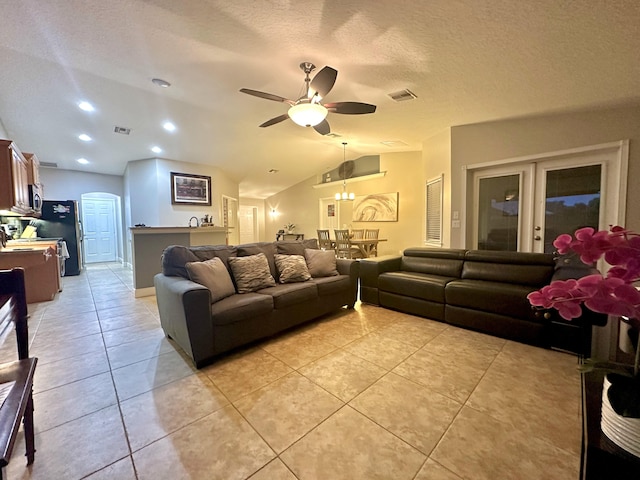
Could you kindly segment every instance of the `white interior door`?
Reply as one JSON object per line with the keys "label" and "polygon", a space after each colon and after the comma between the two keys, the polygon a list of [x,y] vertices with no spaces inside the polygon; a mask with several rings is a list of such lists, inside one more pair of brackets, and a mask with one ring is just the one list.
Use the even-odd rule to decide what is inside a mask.
{"label": "white interior door", "polygon": [[596,229],[605,229],[622,221],[624,200],[621,196],[625,190],[622,170],[627,164],[621,161],[621,148],[603,148],[599,149],[585,149],[570,153],[537,158],[533,161],[521,161],[490,168],[479,169],[473,174],[474,205],[474,248],[496,250],[551,253],[555,250],[552,243],[559,234],[566,233],[573,234],[578,228],[590,226]]}
{"label": "white interior door", "polygon": [[83,198],[82,203],[82,219],[84,238],[84,245],[85,263],[109,262],[116,261],[116,243],[115,220],[115,201],[112,199],[95,199]]}
{"label": "white interior door", "polygon": [[240,241],[241,244],[257,242],[258,241],[257,208],[252,206],[247,206],[241,205],[239,208],[239,219]]}

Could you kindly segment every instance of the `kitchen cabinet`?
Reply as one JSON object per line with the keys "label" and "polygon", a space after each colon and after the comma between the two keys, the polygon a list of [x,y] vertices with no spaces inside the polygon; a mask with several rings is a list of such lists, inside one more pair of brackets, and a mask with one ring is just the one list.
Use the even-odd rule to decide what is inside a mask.
{"label": "kitchen cabinet", "polygon": [[40,186],[40,180],[39,173],[40,163],[38,157],[33,153],[28,153],[24,152],[23,155],[28,163],[28,185],[36,185]]}
{"label": "kitchen cabinet", "polygon": [[31,211],[29,199],[28,178],[28,162],[14,142],[7,140],[0,140],[0,210],[6,210],[23,215],[28,215]]}

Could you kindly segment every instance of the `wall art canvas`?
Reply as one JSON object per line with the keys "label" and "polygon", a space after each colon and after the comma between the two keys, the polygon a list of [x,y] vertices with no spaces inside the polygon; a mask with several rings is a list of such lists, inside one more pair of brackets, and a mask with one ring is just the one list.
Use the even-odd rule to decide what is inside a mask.
{"label": "wall art canvas", "polygon": [[181,173],[171,172],[171,204],[206,205],[211,207],[211,176],[205,176]]}
{"label": "wall art canvas", "polygon": [[362,196],[356,196],[354,202],[353,208],[352,221],[359,222],[389,222],[398,221],[398,192],[393,193],[373,194]]}

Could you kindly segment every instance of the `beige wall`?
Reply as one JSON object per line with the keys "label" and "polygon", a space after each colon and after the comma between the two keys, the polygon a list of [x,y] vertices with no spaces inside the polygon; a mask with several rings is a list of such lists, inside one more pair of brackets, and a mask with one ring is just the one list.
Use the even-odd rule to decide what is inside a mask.
{"label": "beige wall", "polygon": [[[443,213],[442,218],[443,226],[442,247],[449,247],[451,242],[451,229],[447,227],[451,224],[451,137],[451,129],[446,130],[434,136],[423,142],[423,150],[422,155],[425,179],[426,182],[443,175]],[[423,232],[427,229],[423,223]]]}
{"label": "beige wall", "polygon": [[[425,187],[421,152],[380,154],[380,170],[387,173],[383,177],[370,180],[348,183],[348,190],[358,195],[364,195],[368,193],[386,193],[399,192],[398,222],[352,222],[352,204],[348,202],[340,203],[340,225],[344,225],[348,228],[380,228],[380,238],[389,239],[379,245],[379,255],[395,254],[407,247],[423,245],[424,236],[424,215]],[[312,177],[265,200],[265,240],[270,241],[274,239],[277,231],[284,228],[284,223],[293,223],[297,225],[296,232],[304,233],[306,238],[316,238],[320,215],[319,202],[320,198],[331,198],[340,188],[333,187],[313,188],[320,180],[316,177]],[[270,213],[272,208],[278,212],[275,216]]]}
{"label": "beige wall", "polygon": [[[506,159],[535,154],[629,139],[629,165],[628,178],[632,179],[640,175],[640,106],[629,106],[580,112],[501,121],[455,127],[451,128],[451,171],[452,185],[451,210],[463,211],[463,166]],[[640,229],[640,211],[635,207],[640,201],[640,189],[635,188],[633,181],[629,181],[627,195],[627,214],[626,227],[636,230]],[[465,247],[465,240],[462,236],[462,230],[451,229],[451,247]]]}

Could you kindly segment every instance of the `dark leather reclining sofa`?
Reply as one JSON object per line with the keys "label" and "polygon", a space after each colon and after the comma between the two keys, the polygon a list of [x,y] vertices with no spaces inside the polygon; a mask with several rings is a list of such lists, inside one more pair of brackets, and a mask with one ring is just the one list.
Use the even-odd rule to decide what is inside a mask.
{"label": "dark leather reclining sofa", "polygon": [[220,258],[230,272],[229,258],[264,253],[268,260],[272,275],[277,279],[274,260],[274,254],[304,254],[304,248],[318,249],[316,238],[299,242],[264,242],[234,246],[221,245],[188,247],[175,245],[166,248],[162,257],[162,273],[155,275],[154,280],[161,325],[167,336],[175,341],[199,368],[209,363],[222,353],[257,340],[268,337],[346,306],[352,309],[357,299],[358,273],[358,261],[343,259],[336,259],[338,275],[313,278],[305,282],[280,284],[249,293],[236,293],[212,303],[211,292],[205,286],[191,281],[185,267],[186,263]]}
{"label": "dark leather reclining sofa", "polygon": [[552,255],[545,254],[478,250],[418,248],[407,248],[401,256],[371,258],[360,261],[360,297],[361,301],[498,336],[546,348],[556,348],[589,356],[591,341],[591,325],[605,325],[606,316],[583,310],[583,316],[570,322],[564,321],[554,309],[545,313],[533,309],[526,297],[529,293],[546,285],[555,279],[577,278],[597,271],[583,265],[558,265]]}

